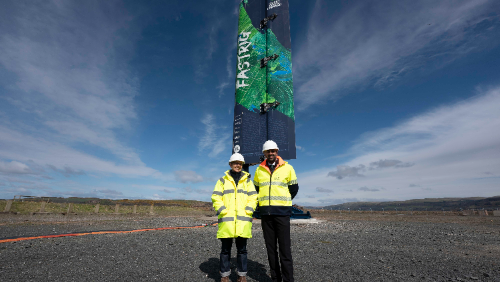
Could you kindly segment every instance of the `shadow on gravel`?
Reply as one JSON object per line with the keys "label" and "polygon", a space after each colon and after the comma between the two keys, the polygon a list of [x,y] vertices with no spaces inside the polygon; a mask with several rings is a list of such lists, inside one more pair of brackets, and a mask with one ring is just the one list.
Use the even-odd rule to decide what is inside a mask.
{"label": "shadow on gravel", "polygon": [[[251,260],[247,260],[248,268],[247,277],[257,281],[264,282],[272,282],[271,278],[267,274],[265,266],[262,264]],[[199,265],[200,270],[206,273],[208,278],[216,281],[220,281],[221,277],[219,273],[219,258],[211,258]],[[231,260],[231,268],[232,272],[229,277],[232,282],[237,281],[236,266],[236,257]]]}

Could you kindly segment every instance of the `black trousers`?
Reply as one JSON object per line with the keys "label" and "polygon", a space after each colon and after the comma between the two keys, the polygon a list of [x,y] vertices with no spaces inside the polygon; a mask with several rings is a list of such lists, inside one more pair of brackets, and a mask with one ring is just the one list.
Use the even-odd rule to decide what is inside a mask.
{"label": "black trousers", "polygon": [[[278,216],[270,215],[266,216],[264,214],[261,221],[268,257],[271,273],[272,282],[294,282],[293,273],[293,261],[291,251],[290,226],[290,216]],[[279,257],[278,252],[277,245],[279,245]]]}
{"label": "black trousers", "polygon": [[[220,266],[220,272],[222,277],[226,277],[230,275],[231,272],[230,265],[231,247],[232,249],[233,238],[222,238],[221,241]],[[238,276],[246,276],[247,270],[247,238],[236,237],[236,241],[237,255],[237,272]]]}

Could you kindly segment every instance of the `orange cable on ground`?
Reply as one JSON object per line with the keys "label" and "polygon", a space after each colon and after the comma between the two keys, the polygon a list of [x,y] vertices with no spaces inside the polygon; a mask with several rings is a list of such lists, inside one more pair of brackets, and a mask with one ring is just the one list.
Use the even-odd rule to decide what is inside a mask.
{"label": "orange cable on ground", "polygon": [[133,233],[136,232],[153,231],[164,230],[179,229],[200,228],[210,226],[214,226],[219,223],[215,222],[213,223],[196,226],[180,227],[171,227],[155,228],[141,229],[125,231],[99,231],[79,233],[60,234],[56,235],[48,235],[28,237],[23,237],[8,239],[0,239],[0,243],[16,242],[21,241],[38,239],[49,238],[54,238],[74,236],[94,235],[105,234]]}

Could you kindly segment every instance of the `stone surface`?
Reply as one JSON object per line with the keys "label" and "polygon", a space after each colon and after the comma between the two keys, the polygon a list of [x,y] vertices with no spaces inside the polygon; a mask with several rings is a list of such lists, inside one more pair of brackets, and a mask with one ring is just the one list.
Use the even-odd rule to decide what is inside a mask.
{"label": "stone surface", "polygon": [[[383,221],[372,221],[362,218],[358,220],[329,220],[315,224],[298,224],[291,227],[292,248],[296,281],[469,281],[477,279],[481,281],[500,281],[500,239],[500,218],[458,217],[455,222],[405,222],[411,218],[394,217],[383,217]],[[0,275],[2,281],[89,281],[221,281],[218,271],[220,243],[216,238],[217,226],[202,227],[204,228],[137,232],[133,233],[92,235],[43,239],[0,244]],[[144,216],[136,215],[114,216],[100,215],[67,217],[51,215],[39,217],[1,215],[0,238],[45,235],[103,230],[124,230],[176,226],[192,226],[210,222],[201,218]],[[252,230],[253,238],[248,240],[248,281],[271,282],[261,225],[254,224]],[[230,281],[235,281],[235,246],[232,251]],[[433,220],[423,216],[420,220]],[[448,220],[452,217],[441,217]]]}

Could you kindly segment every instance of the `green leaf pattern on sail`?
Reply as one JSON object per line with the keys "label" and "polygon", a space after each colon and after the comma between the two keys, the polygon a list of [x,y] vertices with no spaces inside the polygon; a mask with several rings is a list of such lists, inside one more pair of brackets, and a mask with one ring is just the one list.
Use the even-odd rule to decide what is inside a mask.
{"label": "green leaf pattern on sail", "polygon": [[267,80],[268,86],[267,90],[269,94],[268,97],[268,103],[272,103],[276,100],[280,102],[280,104],[276,109],[294,120],[293,86],[291,51],[285,48],[278,40],[270,28],[267,31],[268,34],[267,39],[268,39],[267,46],[268,49],[267,53],[269,56],[276,54],[280,56],[276,60],[268,62],[268,67]]}
{"label": "green leaf pattern on sail", "polygon": [[[267,86],[266,85],[266,68],[260,68],[260,60],[266,56],[266,34],[263,34],[253,26],[251,20],[245,10],[242,1],[240,8],[238,34],[238,39],[246,38],[241,34],[250,33],[246,41],[252,42],[248,51],[240,52],[240,41],[238,40],[237,55],[236,102],[251,111],[260,112],[260,103],[272,103],[277,100],[281,103],[276,109],[294,120],[293,91],[291,52],[283,47],[271,30],[267,29],[267,51],[268,55],[277,54],[280,56],[274,61],[268,61]],[[242,70],[248,70],[240,77],[238,77]],[[249,62],[249,68],[243,65],[244,62]],[[248,86],[237,87],[243,83]],[[251,56],[244,57],[247,53]],[[269,92],[270,93],[266,93],[266,87]]]}
{"label": "green leaf pattern on sail", "polygon": [[[238,34],[238,39],[242,38],[242,33],[250,33],[247,40],[251,42],[249,52],[241,53],[239,51],[239,43],[237,47],[237,56],[240,57],[250,53],[250,57],[241,59],[239,63],[248,62],[250,65],[249,69],[246,73],[247,79],[236,78],[236,84],[243,82],[249,86],[236,88],[236,102],[251,111],[258,112],[260,111],[260,105],[265,100],[266,84],[265,82],[266,68],[260,68],[260,59],[264,57],[265,55],[266,42],[265,35],[261,33],[253,26],[251,21],[242,4],[240,4],[240,8]],[[238,65],[238,59],[236,71],[237,74],[241,72]]]}

